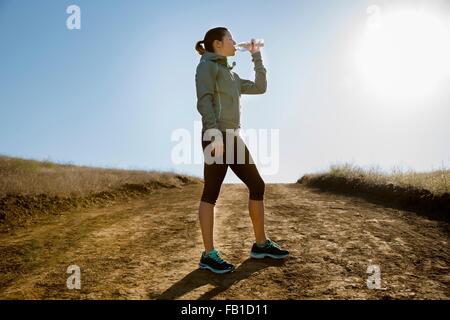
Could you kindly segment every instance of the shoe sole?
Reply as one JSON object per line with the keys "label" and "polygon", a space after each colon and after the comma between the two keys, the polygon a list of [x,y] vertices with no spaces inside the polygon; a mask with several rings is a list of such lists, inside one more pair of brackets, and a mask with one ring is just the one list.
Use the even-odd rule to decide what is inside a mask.
{"label": "shoe sole", "polygon": [[207,269],[213,272],[214,273],[218,274],[222,274],[234,271],[236,269],[232,268],[234,269],[221,270],[215,269],[205,264],[200,263],[199,265],[200,269]]}
{"label": "shoe sole", "polygon": [[250,258],[261,259],[265,258],[267,257],[275,259],[283,259],[289,256],[289,254],[281,255],[276,255],[265,253],[255,253],[251,252],[250,256],[252,257]]}

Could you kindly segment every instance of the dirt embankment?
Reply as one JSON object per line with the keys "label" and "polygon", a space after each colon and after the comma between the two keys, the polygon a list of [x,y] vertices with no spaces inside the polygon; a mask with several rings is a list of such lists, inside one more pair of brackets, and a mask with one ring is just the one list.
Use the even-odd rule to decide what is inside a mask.
{"label": "dirt embankment", "polygon": [[434,219],[442,220],[450,222],[450,193],[434,194],[427,189],[412,187],[414,186],[405,187],[389,183],[382,184],[368,183],[366,180],[355,177],[343,177],[324,174],[320,175],[305,175],[298,180],[297,183],[327,191],[358,196],[370,201],[381,204],[392,206],[399,209],[411,210]]}
{"label": "dirt embankment", "polygon": [[200,179],[190,177],[181,175],[174,175],[173,179],[169,179],[160,181],[151,181],[144,183],[126,183],[115,188],[82,196],[71,196],[49,195],[44,193],[32,195],[8,194],[0,199],[0,233],[10,230],[16,227],[28,225],[44,215],[58,215],[67,211],[109,206],[118,202],[122,202],[141,197],[161,188],[180,188],[186,185],[192,184],[201,183]]}

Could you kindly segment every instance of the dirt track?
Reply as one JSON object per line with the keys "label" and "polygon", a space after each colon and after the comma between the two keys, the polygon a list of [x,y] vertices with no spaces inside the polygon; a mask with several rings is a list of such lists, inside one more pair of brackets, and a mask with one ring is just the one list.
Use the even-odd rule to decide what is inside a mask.
{"label": "dirt track", "polygon": [[[233,274],[215,275],[208,271],[196,269],[202,245],[197,214],[202,185],[196,184],[177,189],[161,189],[143,198],[99,209],[69,213],[45,219],[27,228],[17,230],[14,234],[0,234],[0,298],[5,299],[222,299],[384,299],[389,298],[450,299],[450,271],[449,224],[426,219],[410,212],[381,207],[356,198],[319,192],[298,184],[266,184],[266,222],[268,235],[291,251],[291,256],[283,262],[253,260],[248,258],[253,236],[247,205],[248,192],[243,184],[224,184],[216,208],[215,243],[224,257],[237,265],[237,269]],[[81,269],[81,290],[70,290],[66,288],[67,266],[77,264]],[[381,290],[368,289],[366,284],[368,265],[379,265],[381,270]]]}

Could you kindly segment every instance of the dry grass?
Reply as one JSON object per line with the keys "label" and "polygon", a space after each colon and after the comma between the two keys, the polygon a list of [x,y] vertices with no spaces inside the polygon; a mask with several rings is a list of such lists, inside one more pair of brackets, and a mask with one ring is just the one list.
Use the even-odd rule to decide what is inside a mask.
{"label": "dry grass", "polygon": [[359,179],[370,185],[386,185],[391,183],[396,186],[407,188],[412,187],[416,189],[424,189],[429,191],[434,195],[441,195],[446,193],[450,193],[450,170],[445,168],[429,172],[416,172],[412,170],[402,171],[399,169],[393,169],[389,172],[384,171],[377,167],[371,167],[367,169],[361,167],[353,164],[345,163],[346,164],[335,165],[331,165],[329,171],[308,175],[311,177],[326,176],[347,178],[347,180]]}
{"label": "dry grass", "polygon": [[[180,175],[168,172],[114,169],[110,169],[82,166],[78,166],[70,164],[59,164],[48,161],[41,161],[24,159],[6,156],[0,156],[0,199],[8,194],[19,195],[27,195],[46,194],[50,196],[75,197],[82,197],[91,194],[115,189],[125,184],[140,184],[157,181],[166,184],[178,184]],[[189,180],[194,178],[182,176]]]}

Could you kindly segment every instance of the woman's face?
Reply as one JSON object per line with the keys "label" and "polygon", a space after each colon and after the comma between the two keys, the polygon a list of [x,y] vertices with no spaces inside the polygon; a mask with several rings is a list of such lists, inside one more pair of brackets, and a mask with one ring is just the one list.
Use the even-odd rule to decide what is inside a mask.
{"label": "woman's face", "polygon": [[233,46],[237,43],[233,40],[231,33],[227,31],[222,40],[222,42],[216,41],[217,46],[215,47],[216,53],[225,56],[234,56],[237,49]]}

